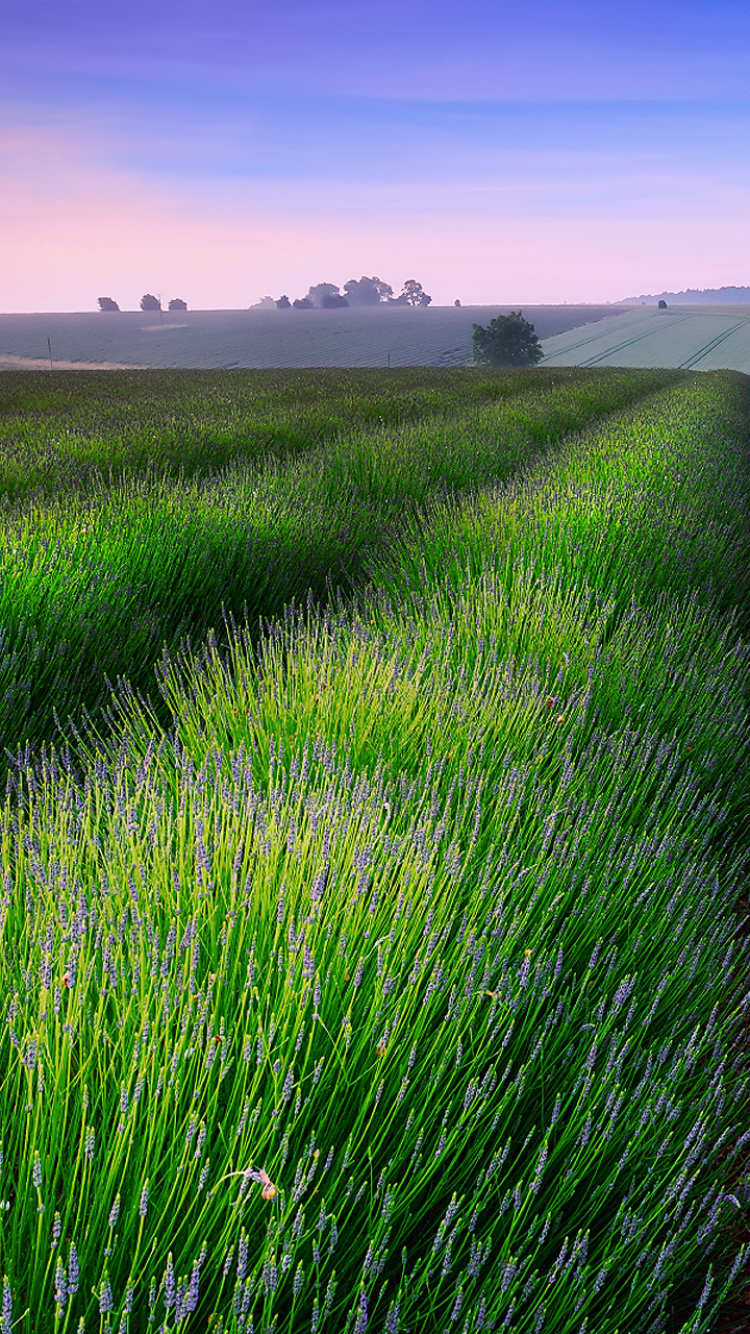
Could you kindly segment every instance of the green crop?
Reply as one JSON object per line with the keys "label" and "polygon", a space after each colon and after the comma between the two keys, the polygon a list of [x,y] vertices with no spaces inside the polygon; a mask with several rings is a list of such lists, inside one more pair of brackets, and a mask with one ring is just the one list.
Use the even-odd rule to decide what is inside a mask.
{"label": "green crop", "polygon": [[[270,464],[246,459],[200,477],[134,475],[20,504],[5,518],[2,598],[8,775],[1,821],[0,975],[4,999],[0,1096],[0,1329],[60,1334],[82,1331],[210,1330],[220,1334],[463,1334],[511,1329],[528,1334],[707,1334],[749,1256],[736,1231],[748,1208],[747,966],[733,938],[748,849],[748,382],[737,374],[551,376],[532,370],[515,393],[494,403],[465,400],[416,422],[362,424]],[[446,404],[463,371],[424,377]],[[115,671],[121,686],[107,697],[100,681]],[[255,587],[254,620],[238,614]]]}

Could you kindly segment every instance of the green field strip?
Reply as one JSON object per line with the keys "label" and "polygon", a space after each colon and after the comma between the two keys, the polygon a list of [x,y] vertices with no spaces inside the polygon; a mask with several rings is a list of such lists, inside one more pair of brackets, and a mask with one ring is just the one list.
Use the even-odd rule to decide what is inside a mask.
{"label": "green field strip", "polygon": [[[750,414],[749,377],[677,371],[632,378],[652,390],[612,410],[614,376],[600,375],[611,410],[594,414],[596,372],[578,382],[589,423],[566,433],[576,404],[548,398],[547,447],[523,452],[501,479],[446,496],[434,489],[366,563],[367,583],[331,604],[293,603],[256,638],[247,622],[159,664],[164,721],[127,686],[116,696],[107,733],[63,731],[48,754],[20,758],[0,811],[0,1275],[3,1322],[19,1334],[142,1334],[152,1327],[179,1334],[474,1334],[511,1328],[533,1334],[709,1334],[750,1256],[741,1227],[750,1202],[747,962],[736,942],[736,900],[744,886],[738,821],[750,801],[749,642],[738,633],[737,611],[748,612],[747,484]],[[332,489],[402,486],[405,499],[450,442],[446,421],[375,433],[378,449],[357,463],[342,448]],[[51,542],[46,592],[51,608],[104,538],[71,530],[67,565]],[[157,568],[172,539],[140,529],[132,512],[133,553],[153,540]],[[206,528],[206,570],[227,559],[222,534]],[[480,446],[476,415],[466,413],[466,442]]]}
{"label": "green field strip", "polygon": [[374,370],[141,372],[5,372],[0,378],[0,490],[10,502],[30,492],[72,490],[135,470],[171,470],[189,476],[214,472],[240,458],[297,457],[347,432],[455,416],[468,409],[544,389],[545,372],[530,379],[528,370],[488,372],[473,368],[457,370],[449,375],[437,368],[401,369],[386,376]]}
{"label": "green field strip", "polygon": [[[729,578],[715,516],[739,518],[734,431],[741,394],[735,383],[691,382],[569,444],[563,478],[552,459],[522,485],[482,499],[482,522],[461,529],[461,512],[437,511],[410,547],[411,603],[373,598],[365,613],[284,621],[259,661],[238,635],[229,662],[213,652],[165,671],[176,731],[163,735],[133,701],[119,733],[77,783],[49,771],[3,834],[33,908],[13,920],[23,947],[2,957],[10,1027],[7,1091],[38,1110],[28,1147],[10,1118],[4,1159],[16,1173],[6,1268],[54,1321],[47,1232],[36,1239],[38,1200],[58,1202],[64,1238],[79,1238],[80,1308],[94,1321],[106,1272],[117,1317],[129,1297],[145,1324],[151,1276],[160,1318],[169,1283],[190,1273],[205,1243],[196,1331],[214,1314],[234,1334],[244,1302],[279,1334],[345,1334],[367,1309],[372,1330],[429,1333],[544,1321],[544,1334],[642,1334],[680,1301],[686,1307],[680,1334],[706,1334],[739,1246],[716,1247],[747,1197],[714,1169],[718,1142],[731,1149],[746,1127],[747,1083],[730,1046],[739,1029],[739,1000],[716,1018],[730,981],[731,880],[719,874],[711,848],[728,818],[709,795],[714,755],[724,782],[748,755],[739,702],[742,659],[728,625],[690,594],[690,568]],[[58,1045],[69,1071],[65,1119],[42,1118],[31,1043],[52,1063],[53,1007],[25,982],[24,967],[53,968],[82,889],[99,913],[100,941],[83,932],[64,1014],[78,1045]],[[713,538],[689,568],[677,542],[686,517]],[[609,595],[630,611],[599,653],[610,620]],[[40,873],[54,861],[54,888]]]}
{"label": "green field strip", "polygon": [[[104,708],[119,677],[148,692],[165,643],[173,652],[186,635],[196,643],[220,620],[223,607],[256,623],[282,613],[285,604],[295,599],[327,600],[335,589],[350,590],[364,579],[363,560],[387,548],[409,514],[435,498],[508,476],[539,450],[551,449],[565,434],[689,372],[641,375],[564,376],[535,391],[533,372],[527,390],[463,416],[353,432],[339,442],[249,471],[236,466],[193,481],[135,479],[95,497],[70,495],[3,524],[5,582],[0,592],[5,651],[0,672],[0,733],[3,739],[3,766],[15,745],[47,741],[55,732],[54,713],[64,722],[83,690],[87,709],[95,713]],[[37,726],[46,706],[48,721],[44,734],[29,733],[25,719]]]}

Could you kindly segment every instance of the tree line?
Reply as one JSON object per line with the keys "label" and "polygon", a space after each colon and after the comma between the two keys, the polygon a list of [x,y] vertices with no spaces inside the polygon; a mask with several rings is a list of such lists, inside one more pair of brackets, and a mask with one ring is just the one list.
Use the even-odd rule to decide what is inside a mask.
{"label": "tree line", "polygon": [[[140,310],[145,311],[162,311],[161,300],[152,294],[145,294],[140,300]],[[101,312],[119,312],[120,308],[117,302],[110,297],[99,297],[98,302]],[[188,307],[184,300],[178,298],[169,300],[168,311],[185,311]]]}
{"label": "tree line", "polygon": [[331,309],[350,306],[373,306],[381,304],[392,306],[428,306],[433,299],[424,290],[421,283],[413,279],[406,280],[399,295],[395,297],[392,286],[377,277],[362,276],[359,280],[351,278],[343,286],[343,290],[337,285],[325,282],[312,285],[305,296],[291,301],[286,293],[277,299],[265,297],[258,302],[256,308],[297,309]]}
{"label": "tree line", "polygon": [[[351,279],[343,285],[343,292],[337,285],[330,283],[319,283],[310,287],[306,296],[291,301],[286,294],[277,299],[268,296],[261,299],[254,308],[301,309],[323,308],[328,309],[350,306],[372,306],[380,304],[395,306],[428,306],[433,299],[424,290],[422,284],[413,279],[406,280],[399,295],[395,297],[392,286],[376,277],[362,276],[359,280]],[[139,308],[143,311],[162,311],[161,300],[148,292],[141,299]],[[119,312],[120,308],[117,302],[110,297],[99,297],[98,302],[101,312]],[[187,311],[187,304],[181,299],[171,299],[168,306],[169,311]]]}

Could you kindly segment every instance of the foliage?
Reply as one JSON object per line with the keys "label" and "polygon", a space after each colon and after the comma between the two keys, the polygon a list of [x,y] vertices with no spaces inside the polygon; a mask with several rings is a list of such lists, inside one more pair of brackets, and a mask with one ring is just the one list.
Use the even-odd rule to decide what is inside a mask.
{"label": "foliage", "polygon": [[413,279],[405,280],[402,291],[399,299],[407,304],[414,306],[425,306],[431,304],[432,298],[425,293],[420,283]]}
{"label": "foliage", "polygon": [[388,298],[393,296],[393,290],[391,286],[376,277],[369,278],[363,275],[359,280],[350,279],[344,285],[344,291],[351,306],[361,305],[370,306],[385,302]]}
{"label": "foliage", "polygon": [[543,356],[543,351],[531,323],[524,319],[520,311],[495,317],[487,327],[474,323],[472,338],[475,364],[496,367],[534,366]]}
{"label": "foliage", "polygon": [[277,309],[287,309],[291,308],[291,303],[287,295],[282,295],[275,303]]}
{"label": "foliage", "polygon": [[[30,718],[45,703],[44,660],[56,650],[52,699],[94,703],[95,664],[80,653],[119,640],[124,670],[105,728],[64,726],[54,752],[19,755],[1,814],[0,1243],[4,1326],[46,1334],[136,1329],[337,1334],[467,1334],[514,1325],[528,1334],[647,1334],[678,1310],[680,1334],[705,1334],[747,1254],[733,1230],[747,1203],[747,983],[732,941],[748,846],[731,846],[748,797],[747,647],[734,615],[748,600],[746,525],[747,377],[722,374],[534,371],[488,378],[479,372],[402,375],[403,407],[440,406],[433,416],[381,424],[396,375],[265,377],[299,407],[339,392],[340,430],[279,460],[257,456],[176,485],[135,473],[99,494],[80,489],[72,467],[55,505],[33,498],[4,522],[3,574],[40,649],[4,650],[2,689],[31,690]],[[57,440],[86,382],[39,373],[7,380]],[[358,565],[365,577],[332,607],[308,595],[308,550],[329,572]],[[203,620],[202,649],[180,648],[148,624],[179,602]],[[148,421],[145,375],[96,409],[124,434],[129,403]],[[228,413],[243,383],[260,399],[262,375],[185,377],[209,401],[212,382]],[[156,376],[155,416],[178,411],[180,376]],[[163,718],[140,692],[143,660],[156,666]],[[231,598],[261,589],[252,618],[233,623]],[[211,628],[221,600],[230,606],[221,643]],[[287,561],[282,617],[268,617]],[[5,633],[17,611],[10,596],[0,614]]]}
{"label": "foliage", "polygon": [[101,312],[119,312],[119,305],[110,297],[99,297],[98,302]]}
{"label": "foliage", "polygon": [[141,311],[161,311],[161,303],[159,299],[152,294],[146,294],[141,298],[140,305]]}
{"label": "foliage", "polygon": [[330,283],[322,283],[309,287],[308,298],[312,305],[321,308],[334,308],[348,305],[348,301],[341,294],[339,287]]}
{"label": "foliage", "polygon": [[168,307],[169,311],[187,311],[187,305],[185,301],[181,299],[170,299]]}
{"label": "foliage", "polygon": [[[0,582],[0,623],[4,628],[5,689],[0,694],[0,733],[37,744],[54,736],[54,716],[82,721],[77,695],[85,679],[87,710],[97,718],[110,702],[110,682],[126,675],[140,691],[153,692],[153,669],[164,643],[176,650],[183,635],[201,637],[227,607],[238,618],[246,607],[253,619],[282,613],[285,603],[310,589],[321,599],[336,587],[348,592],[361,577],[365,554],[388,542],[395,521],[447,489],[471,489],[490,479],[500,480],[538,449],[670,379],[670,374],[572,372],[533,379],[520,371],[507,394],[466,416],[450,413],[450,398],[463,383],[465,403],[482,383],[481,373],[397,374],[403,383],[444,385],[449,395],[440,419],[440,398],[399,402],[397,377],[391,397],[361,402],[362,428],[355,430],[352,373],[279,376],[275,381],[349,387],[327,424],[317,403],[291,411],[285,428],[269,414],[253,423],[253,396],[231,430],[239,445],[222,448],[220,419],[227,399],[222,400],[188,454],[189,426],[178,418],[161,449],[154,431],[135,430],[131,457],[120,455],[119,483],[115,473],[121,416],[105,442],[98,428],[92,444],[75,438],[66,404],[60,403],[68,434],[58,469],[59,491],[35,518],[19,505],[17,522],[7,521],[13,576]],[[223,375],[204,371],[197,384],[223,383],[236,408],[240,383],[262,384],[263,372]],[[181,373],[157,377],[174,413]],[[50,544],[60,552],[54,566],[62,580],[52,595],[45,551]],[[134,383],[152,384],[153,372],[123,374],[124,397]],[[50,417],[48,390],[41,424],[44,440],[60,432]],[[71,491],[71,463],[89,465]],[[52,476],[51,458],[43,452],[36,472]],[[379,372],[361,373],[360,384],[378,385]],[[75,681],[65,684],[70,660],[76,661]],[[112,393],[113,371],[99,377]],[[17,567],[17,551],[25,551],[25,566]],[[195,484],[186,486],[189,462]],[[30,457],[23,470],[33,479]]]}

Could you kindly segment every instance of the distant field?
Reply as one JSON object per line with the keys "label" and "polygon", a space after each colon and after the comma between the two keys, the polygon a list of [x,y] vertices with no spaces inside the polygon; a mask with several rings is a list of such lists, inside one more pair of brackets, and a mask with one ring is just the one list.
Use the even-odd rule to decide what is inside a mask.
{"label": "distant field", "polygon": [[598,366],[678,368],[700,370],[730,369],[750,373],[750,305],[734,305],[728,306],[681,306],[664,310],[639,308],[630,310],[625,319],[612,317],[601,320],[593,327],[567,330],[546,338],[544,342],[545,357],[542,364],[587,367]]}
{"label": "distant field", "polygon": [[[496,316],[519,308],[515,306],[486,306],[320,310],[257,310],[164,312],[161,317],[150,312],[19,314],[0,315],[0,369],[43,369],[49,366],[48,338],[51,344],[53,364],[57,369],[157,368],[227,369],[231,368],[427,366],[464,366],[472,363],[472,323],[486,324]],[[520,306],[542,340],[628,311],[627,307],[590,306]]]}

